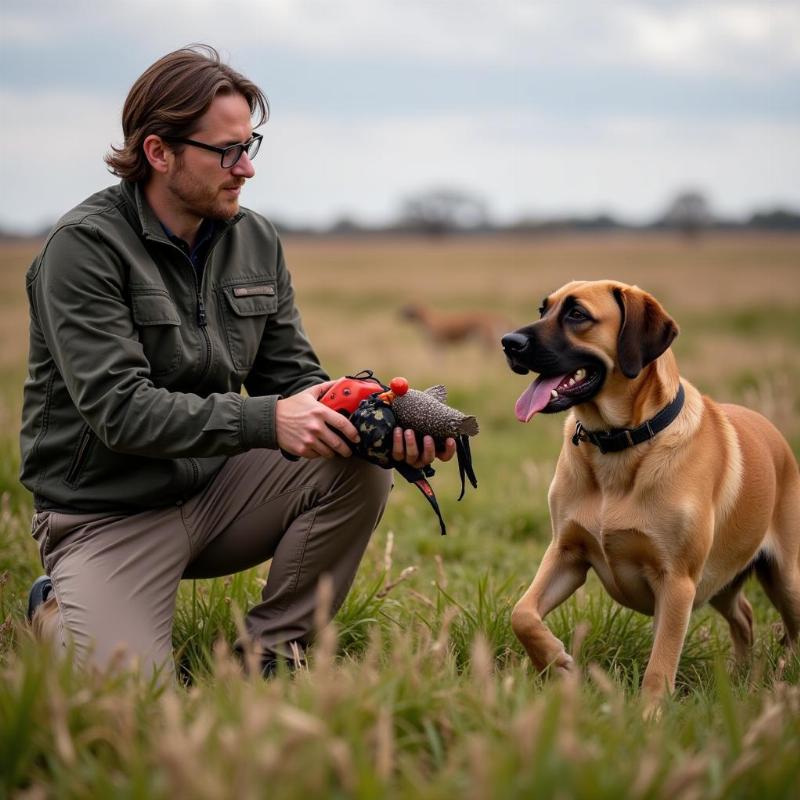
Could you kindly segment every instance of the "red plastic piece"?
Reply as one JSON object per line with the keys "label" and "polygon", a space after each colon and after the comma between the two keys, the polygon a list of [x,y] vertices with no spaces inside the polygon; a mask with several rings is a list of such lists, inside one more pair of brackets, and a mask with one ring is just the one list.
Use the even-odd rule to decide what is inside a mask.
{"label": "red plastic piece", "polygon": [[337,412],[346,414],[348,416],[354,412],[362,400],[366,399],[372,395],[382,391],[382,385],[374,380],[364,380],[348,378],[341,378],[333,384],[320,401]]}

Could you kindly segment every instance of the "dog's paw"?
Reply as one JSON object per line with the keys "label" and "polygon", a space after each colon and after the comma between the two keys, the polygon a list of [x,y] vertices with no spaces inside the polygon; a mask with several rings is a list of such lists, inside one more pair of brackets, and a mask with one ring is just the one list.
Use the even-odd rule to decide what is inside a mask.
{"label": "dog's paw", "polygon": [[658,723],[661,719],[663,715],[663,706],[660,698],[652,697],[644,700],[642,704],[641,711],[642,719],[646,722]]}
{"label": "dog's paw", "polygon": [[555,673],[560,676],[564,676],[574,674],[577,670],[577,666],[573,658],[566,651],[562,651],[551,663],[551,667]]}

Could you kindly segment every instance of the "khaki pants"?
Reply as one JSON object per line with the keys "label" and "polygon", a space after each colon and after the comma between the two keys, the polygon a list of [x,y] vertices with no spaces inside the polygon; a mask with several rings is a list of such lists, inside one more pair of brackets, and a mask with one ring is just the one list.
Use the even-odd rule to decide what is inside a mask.
{"label": "khaki pants", "polygon": [[48,599],[36,615],[36,629],[44,636],[62,643],[71,642],[78,656],[103,666],[120,649],[146,669],[172,669],[172,623],[179,580],[232,574],[272,559],[261,602],[246,614],[246,628],[266,660],[295,641],[302,649],[312,638],[317,585],[321,574],[330,574],[333,584],[333,614],[345,599],[370,536],[382,514],[391,485],[391,473],[355,457],[289,461],[275,451],[259,449],[232,457],[204,490],[181,505],[155,509],[131,515],[39,513],[33,517],[33,534],[39,546],[44,568],[53,581],[55,598]]}

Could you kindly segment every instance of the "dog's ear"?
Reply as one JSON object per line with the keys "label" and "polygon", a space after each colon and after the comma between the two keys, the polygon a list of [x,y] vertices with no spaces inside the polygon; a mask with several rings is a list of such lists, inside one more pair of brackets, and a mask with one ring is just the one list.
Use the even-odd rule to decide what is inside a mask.
{"label": "dog's ear", "polygon": [[637,289],[614,288],[613,293],[621,311],[621,322],[617,347],[617,358],[623,374],[630,379],[636,378],[643,368],[665,352],[679,332],[678,326],[658,302],[650,295]]}

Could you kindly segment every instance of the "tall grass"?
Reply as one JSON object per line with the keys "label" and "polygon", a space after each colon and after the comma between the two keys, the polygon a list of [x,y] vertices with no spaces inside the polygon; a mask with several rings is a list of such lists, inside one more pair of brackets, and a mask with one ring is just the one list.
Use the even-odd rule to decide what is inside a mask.
{"label": "tall grass", "polygon": [[497,670],[488,640],[476,634],[467,664],[461,665],[444,619],[443,625],[393,633],[391,642],[378,627],[361,656],[334,658],[335,638],[329,636],[316,647],[308,669],[268,681],[245,678],[223,644],[216,646],[208,674],[190,689],[158,689],[129,674],[87,672],[24,638],[4,670],[0,687],[0,760],[5,791],[26,790],[27,796],[189,798],[339,796],[373,798],[420,796],[424,798],[475,797],[673,798],[792,797],[798,780],[797,744],[800,738],[800,688],[777,678],[756,694],[731,681],[720,663],[711,683],[668,705],[659,723],[645,723],[634,698],[599,666],[587,664],[587,679],[544,683],[520,661]]}
{"label": "tall grass", "polygon": [[[800,353],[800,239],[710,239],[693,249],[667,239],[552,240],[426,244],[289,242],[287,247],[308,329],[333,375],[370,367],[385,378],[404,373],[417,387],[445,381],[457,406],[477,413],[483,430],[473,446],[479,486],[459,503],[456,468],[442,464],[433,480],[451,534],[440,538],[436,521],[413,487],[399,481],[344,606],[310,651],[307,666],[268,681],[246,676],[232,652],[244,611],[260,597],[267,566],[219,580],[184,582],[179,592],[173,636],[179,680],[165,688],[119,668],[96,672],[32,640],[24,618],[27,587],[41,569],[30,532],[31,501],[16,481],[19,457],[16,442],[25,342],[4,338],[0,353],[0,767],[0,798],[217,798],[221,797],[492,798],[796,798],[800,778],[800,657],[782,650],[779,618],[755,582],[745,587],[757,620],[752,663],[734,668],[726,623],[710,609],[695,613],[680,662],[677,690],[658,721],[644,722],[637,694],[652,643],[652,621],[612,602],[594,577],[547,620],[578,661],[580,677],[560,682],[535,673],[510,629],[510,609],[532,578],[550,535],[546,493],[561,441],[561,419],[539,419],[522,429],[511,414],[524,380],[509,373],[501,356],[468,345],[448,352],[430,352],[421,336],[392,316],[405,300],[435,300],[450,307],[491,306],[525,322],[543,294],[571,277],[618,277],[655,290],[683,326],[676,347],[684,374],[720,399],[747,402],[772,417],[800,453]],[[0,252],[0,281],[6,325],[25,329],[21,273],[32,255],[25,249]],[[514,292],[495,285],[499,269]],[[690,277],[697,291],[684,293]]]}

